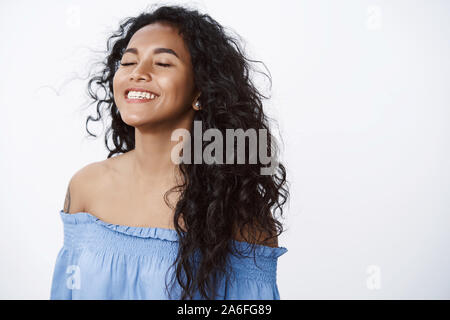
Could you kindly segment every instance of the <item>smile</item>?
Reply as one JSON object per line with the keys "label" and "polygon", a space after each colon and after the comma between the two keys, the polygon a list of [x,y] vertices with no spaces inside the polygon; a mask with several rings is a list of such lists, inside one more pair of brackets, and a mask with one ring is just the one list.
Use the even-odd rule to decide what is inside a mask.
{"label": "smile", "polygon": [[156,99],[158,96],[152,93],[137,91],[129,91],[125,98],[127,102],[132,103],[143,103],[151,101]]}

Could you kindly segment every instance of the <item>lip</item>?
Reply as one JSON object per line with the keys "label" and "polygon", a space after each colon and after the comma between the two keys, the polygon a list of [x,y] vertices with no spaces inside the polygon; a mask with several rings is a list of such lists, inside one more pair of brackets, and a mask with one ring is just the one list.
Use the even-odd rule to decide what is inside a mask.
{"label": "lip", "polygon": [[125,98],[128,103],[145,103],[153,101],[155,99],[151,100],[153,99],[131,99]]}

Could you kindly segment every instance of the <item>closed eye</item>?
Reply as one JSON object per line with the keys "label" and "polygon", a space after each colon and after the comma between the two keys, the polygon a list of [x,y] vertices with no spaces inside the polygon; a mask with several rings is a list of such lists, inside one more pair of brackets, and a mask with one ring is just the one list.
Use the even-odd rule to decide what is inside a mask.
{"label": "closed eye", "polygon": [[[160,65],[164,67],[168,67],[172,65],[169,64],[157,63],[155,64]],[[122,66],[127,66],[135,64],[136,63],[121,63]]]}

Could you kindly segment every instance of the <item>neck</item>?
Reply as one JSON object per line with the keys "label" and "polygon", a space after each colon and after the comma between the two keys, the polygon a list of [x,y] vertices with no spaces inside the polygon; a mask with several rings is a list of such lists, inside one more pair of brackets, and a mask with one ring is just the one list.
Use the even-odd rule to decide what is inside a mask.
{"label": "neck", "polygon": [[192,126],[192,121],[189,117],[182,120],[175,125],[169,127],[155,126],[145,128],[135,127],[135,149],[130,151],[131,159],[131,168],[135,181],[140,185],[149,187],[153,187],[157,184],[172,183],[180,180],[175,180],[179,175],[179,165],[173,162],[171,158],[172,150],[180,141],[172,141],[171,138],[173,131],[179,128],[183,128],[190,131]]}

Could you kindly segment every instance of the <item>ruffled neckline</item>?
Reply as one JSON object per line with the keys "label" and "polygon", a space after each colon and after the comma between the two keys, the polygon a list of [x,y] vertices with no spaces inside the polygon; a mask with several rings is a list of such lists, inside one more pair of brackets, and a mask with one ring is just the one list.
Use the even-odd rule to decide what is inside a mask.
{"label": "ruffled neckline", "polygon": [[120,233],[141,238],[156,238],[164,240],[173,241],[178,241],[178,236],[176,230],[172,229],[157,227],[145,227],[129,226],[110,223],[104,221],[95,216],[90,213],[86,212],[68,213],[61,210],[60,215],[64,223],[73,224],[77,224],[94,223],[106,228],[113,230]]}
{"label": "ruffled neckline", "polygon": [[[92,213],[85,212],[67,213],[60,209],[60,215],[63,223],[74,224],[94,223],[101,226],[126,235],[142,238],[153,238],[168,241],[177,242],[179,239],[178,235],[175,229],[164,228],[160,227],[147,227],[129,226],[111,223],[106,222],[91,214]],[[288,249],[284,247],[272,247],[255,244],[256,255],[271,258],[276,258],[282,255],[288,251]],[[251,244],[243,241],[232,240],[240,250],[246,250],[251,247]]]}

